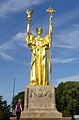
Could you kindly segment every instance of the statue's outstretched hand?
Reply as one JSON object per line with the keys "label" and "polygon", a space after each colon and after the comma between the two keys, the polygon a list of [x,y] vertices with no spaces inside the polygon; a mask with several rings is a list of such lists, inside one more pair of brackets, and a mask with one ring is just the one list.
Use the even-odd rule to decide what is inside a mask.
{"label": "statue's outstretched hand", "polygon": [[32,14],[34,11],[35,10],[28,11],[30,10],[26,10],[28,22],[30,22],[32,18]]}

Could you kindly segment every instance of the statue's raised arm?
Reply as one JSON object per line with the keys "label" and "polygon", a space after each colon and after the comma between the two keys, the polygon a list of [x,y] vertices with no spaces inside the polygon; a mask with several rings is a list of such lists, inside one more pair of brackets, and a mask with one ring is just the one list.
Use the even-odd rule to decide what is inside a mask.
{"label": "statue's raised arm", "polygon": [[53,29],[52,21],[53,13],[56,11],[51,7],[47,9],[46,12],[48,12],[50,14],[49,23],[49,35],[51,39],[52,37],[52,30],[53,32],[52,27]]}
{"label": "statue's raised arm", "polygon": [[30,10],[26,10],[28,23],[27,26],[27,33],[30,33],[30,24],[32,17],[32,13],[33,15],[34,10],[28,11]]}
{"label": "statue's raised arm", "polygon": [[[53,14],[55,11],[52,7],[49,8],[45,11],[50,14],[49,23],[49,33],[48,34],[50,39],[49,40],[49,49],[51,46],[52,42],[52,38],[53,26],[52,22]],[[47,52],[47,57],[48,55],[47,60],[48,58],[47,62],[48,60],[48,66],[49,76],[49,80],[50,82],[50,78],[51,66],[50,68],[51,62],[51,53],[50,48]]]}

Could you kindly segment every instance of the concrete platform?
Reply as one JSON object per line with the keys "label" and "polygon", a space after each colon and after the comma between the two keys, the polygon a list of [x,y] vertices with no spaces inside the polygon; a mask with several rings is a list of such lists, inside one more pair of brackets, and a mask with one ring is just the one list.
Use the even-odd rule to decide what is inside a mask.
{"label": "concrete platform", "polygon": [[[19,120],[71,120],[73,118],[69,117],[64,117],[60,118],[22,118]],[[10,119],[12,120],[16,120],[16,118],[14,117],[12,118]]]}
{"label": "concrete platform", "polygon": [[27,86],[25,92],[25,98],[24,107],[24,111],[22,111],[21,116],[21,118],[62,118],[62,113],[58,112],[56,108],[55,99],[55,90],[53,86],[47,85],[45,86]]}

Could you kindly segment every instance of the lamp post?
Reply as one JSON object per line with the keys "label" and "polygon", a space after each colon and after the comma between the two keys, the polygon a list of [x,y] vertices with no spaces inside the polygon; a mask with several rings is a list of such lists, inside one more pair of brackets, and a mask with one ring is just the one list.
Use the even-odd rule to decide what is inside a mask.
{"label": "lamp post", "polygon": [[12,105],[12,114],[13,112],[13,107],[14,101],[15,89],[15,83],[16,77],[14,77],[13,86],[13,94]]}

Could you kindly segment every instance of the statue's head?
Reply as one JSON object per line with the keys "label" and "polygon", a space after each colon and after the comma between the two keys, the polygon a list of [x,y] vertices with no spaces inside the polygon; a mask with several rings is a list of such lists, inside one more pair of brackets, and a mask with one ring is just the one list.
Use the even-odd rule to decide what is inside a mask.
{"label": "statue's head", "polygon": [[43,29],[41,28],[36,28],[36,33],[39,35],[41,35],[43,31]]}

